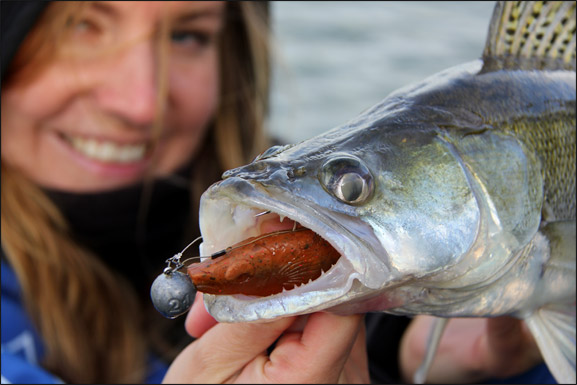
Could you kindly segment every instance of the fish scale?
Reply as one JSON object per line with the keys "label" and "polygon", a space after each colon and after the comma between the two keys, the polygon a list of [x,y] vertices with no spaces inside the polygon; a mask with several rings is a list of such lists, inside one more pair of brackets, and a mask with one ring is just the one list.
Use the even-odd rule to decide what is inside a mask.
{"label": "fish scale", "polygon": [[[482,122],[475,121],[466,128],[481,126],[506,133],[518,139],[540,156],[543,167],[545,200],[556,220],[575,219],[575,201],[576,127],[574,89],[568,86],[575,79],[573,71],[566,71],[566,80],[548,80],[554,84],[547,84],[548,88],[555,88],[544,95],[533,95],[535,88],[542,92],[544,87],[538,88],[535,81],[529,82],[523,87],[515,86],[521,92],[513,92],[509,86],[510,79],[507,71],[493,73],[491,81],[478,83],[477,78],[470,82],[462,81],[428,93],[418,95],[414,105],[432,107],[443,110],[450,114],[455,111],[455,122],[449,122],[444,125],[458,130],[468,119],[459,119],[459,109],[465,109],[476,116],[482,117]],[[438,117],[426,114],[419,120],[426,121],[438,121]],[[524,80],[520,73],[514,81]],[[567,88],[559,93],[559,86]],[[478,104],[472,104],[471,100],[478,100]],[[549,103],[545,111],[540,110]],[[533,77],[530,72],[526,77]]]}
{"label": "fish scale", "polygon": [[544,165],[543,169],[545,202],[551,209],[555,220],[574,220],[576,211],[575,201],[576,193],[575,187],[576,159],[576,131],[575,106],[568,111],[541,119],[535,118],[527,119],[504,127],[504,131],[511,132],[536,151],[540,156]]}

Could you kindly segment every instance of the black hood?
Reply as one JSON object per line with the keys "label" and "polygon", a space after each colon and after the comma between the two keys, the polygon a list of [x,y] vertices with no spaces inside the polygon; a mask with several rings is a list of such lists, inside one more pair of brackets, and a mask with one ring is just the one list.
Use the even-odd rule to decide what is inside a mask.
{"label": "black hood", "polygon": [[70,226],[71,234],[76,241],[95,253],[102,262],[115,271],[129,280],[142,298],[147,298],[153,280],[166,266],[165,260],[180,251],[200,233],[191,215],[191,194],[189,182],[192,172],[192,162],[170,177],[155,180],[150,184],[143,182],[136,185],[105,192],[93,193],[74,193],[51,189],[43,189],[63,214]]}
{"label": "black hood", "polygon": [[46,1],[3,1],[0,1],[1,29],[1,76],[2,80],[15,54],[28,33],[34,25],[43,11],[50,2]]}

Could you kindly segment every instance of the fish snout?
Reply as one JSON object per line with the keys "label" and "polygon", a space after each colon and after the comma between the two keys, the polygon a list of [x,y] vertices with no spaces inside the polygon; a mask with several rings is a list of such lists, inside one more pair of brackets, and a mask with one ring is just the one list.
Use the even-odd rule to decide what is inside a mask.
{"label": "fish snout", "polygon": [[261,178],[269,173],[269,165],[264,162],[260,161],[256,161],[247,165],[239,167],[229,170],[225,171],[222,175],[222,179],[226,179],[236,177],[244,179],[256,179]]}
{"label": "fish snout", "polygon": [[261,182],[270,182],[274,181],[279,182],[285,182],[283,181],[293,182],[300,177],[304,176],[307,173],[305,167],[294,166],[285,164],[281,164],[277,162],[263,161],[256,161],[248,165],[229,170],[223,173],[222,178],[227,179],[235,177],[247,180],[253,180]]}

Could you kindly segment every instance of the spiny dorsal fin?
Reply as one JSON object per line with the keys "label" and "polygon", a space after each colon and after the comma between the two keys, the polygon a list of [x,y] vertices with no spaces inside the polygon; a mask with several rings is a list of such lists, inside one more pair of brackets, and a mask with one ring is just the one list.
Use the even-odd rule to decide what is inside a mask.
{"label": "spiny dorsal fin", "polygon": [[498,1],[494,10],[483,55],[484,65],[482,72],[488,72],[503,69],[532,69],[549,70],[557,69],[576,70],[576,1]]}

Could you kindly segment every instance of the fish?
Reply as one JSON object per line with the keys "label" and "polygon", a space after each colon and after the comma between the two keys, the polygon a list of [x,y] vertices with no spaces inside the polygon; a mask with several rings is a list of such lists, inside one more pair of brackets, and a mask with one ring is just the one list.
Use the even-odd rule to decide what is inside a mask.
{"label": "fish", "polygon": [[341,255],[333,265],[316,278],[291,289],[256,295],[241,292],[223,295],[203,293],[204,304],[210,314],[219,322],[257,322],[320,311],[348,314],[378,311],[407,316],[426,314],[445,320],[455,317],[494,317],[506,315],[520,318],[527,324],[551,372],[558,382],[575,383],[575,332],[576,274],[575,209],[576,66],[575,2],[551,1],[496,2],[481,59],[447,69],[392,93],[348,122],[300,143],[271,147],[248,164],[228,171],[202,194],[200,206],[201,255],[209,256],[248,239],[287,229],[295,222],[319,235]]}

